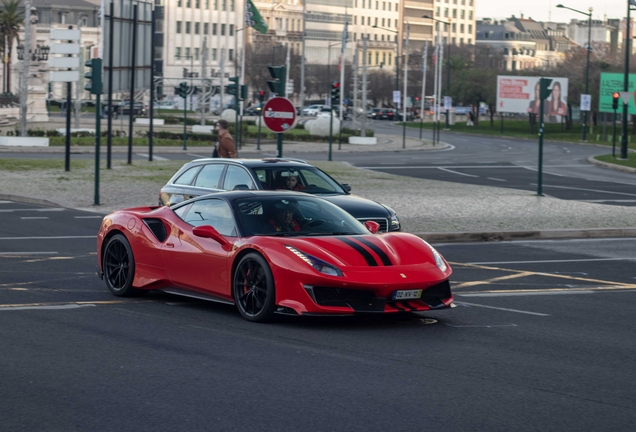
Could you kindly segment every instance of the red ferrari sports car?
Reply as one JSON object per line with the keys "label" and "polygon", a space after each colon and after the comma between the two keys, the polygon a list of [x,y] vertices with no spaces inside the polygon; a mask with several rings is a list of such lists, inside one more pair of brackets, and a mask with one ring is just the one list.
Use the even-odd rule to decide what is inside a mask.
{"label": "red ferrari sports car", "polygon": [[348,315],[356,313],[390,313],[423,311],[450,307],[453,301],[449,280],[452,268],[435,249],[419,237],[403,232],[377,234],[378,224],[370,220],[364,225],[339,207],[319,197],[296,192],[250,191],[232,191],[203,196],[169,207],[140,207],[117,211],[104,218],[97,239],[99,273],[112,293],[117,296],[135,296],[154,290],[234,304],[245,319],[257,322],[269,321],[275,313],[302,315]]}

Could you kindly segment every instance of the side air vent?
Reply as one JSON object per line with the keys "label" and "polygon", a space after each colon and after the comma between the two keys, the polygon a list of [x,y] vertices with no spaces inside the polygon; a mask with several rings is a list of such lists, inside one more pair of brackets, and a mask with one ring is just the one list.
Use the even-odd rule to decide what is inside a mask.
{"label": "side air vent", "polygon": [[152,232],[159,242],[164,242],[167,237],[167,233],[166,228],[164,224],[160,219],[152,218],[147,218],[142,220],[145,224]]}

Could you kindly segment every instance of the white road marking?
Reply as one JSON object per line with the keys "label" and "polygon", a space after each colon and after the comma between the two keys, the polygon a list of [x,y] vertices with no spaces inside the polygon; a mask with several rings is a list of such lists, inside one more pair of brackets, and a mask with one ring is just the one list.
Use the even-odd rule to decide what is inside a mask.
{"label": "white road marking", "polygon": [[471,294],[467,293],[455,294],[456,296],[469,297],[497,297],[532,296],[551,295],[590,294],[594,294],[594,291],[586,290],[569,290],[565,291],[559,291],[529,292],[518,292],[510,293],[512,292],[492,293],[477,293]]}
{"label": "white road marking", "polygon": [[636,200],[617,200],[607,199],[604,199],[600,200],[578,200],[579,202],[598,203],[605,203],[609,202],[622,203],[631,203],[636,202]]}
{"label": "white road marking", "polygon": [[487,178],[487,179],[495,181],[499,181],[504,182],[508,180],[503,179],[488,177]]}
{"label": "white road marking", "polygon": [[49,219],[49,217],[20,217],[20,219],[25,220],[36,220]]}
{"label": "white road marking", "polygon": [[65,209],[63,208],[22,208],[20,209],[0,209],[0,212],[6,213],[11,212],[26,211],[47,212],[54,212],[65,211]]}
{"label": "white road marking", "polygon": [[68,309],[72,309],[86,307],[95,307],[95,304],[69,304],[65,305],[61,305],[39,306],[18,306],[14,307],[8,306],[4,306],[0,308],[0,311],[30,310],[53,310]]}
{"label": "white road marking", "polygon": [[624,258],[604,258],[582,259],[573,259],[551,260],[539,260],[517,261],[486,262],[470,262],[465,264],[480,265],[488,265],[515,264],[524,264],[547,263],[553,263],[576,262],[586,262],[609,261],[636,260],[636,257],[626,257]]}
{"label": "white road marking", "polygon": [[[443,166],[396,166],[395,169],[436,169],[443,168],[466,169],[478,169],[482,168],[495,169],[528,169],[534,171],[538,168],[519,165],[504,165],[506,166],[498,165],[463,165],[457,166],[453,165]],[[588,168],[591,166],[581,165],[558,165],[552,166],[548,165],[544,165],[543,169],[550,168],[575,167],[580,168]],[[384,166],[359,166],[359,168],[371,169],[388,168]]]}
{"label": "white road marking", "polygon": [[454,174],[471,177],[478,177],[480,176],[468,174],[459,172],[444,168],[437,168],[440,170]]}
{"label": "white road marking", "polygon": [[0,252],[0,255],[17,255],[21,256],[30,255],[52,255],[60,253],[58,252]]}
{"label": "white road marking", "polygon": [[81,219],[94,219],[98,218],[101,219],[104,217],[100,215],[93,215],[91,216],[74,216],[74,218]]}
{"label": "white road marking", "polygon": [[0,200],[0,204],[4,204],[15,203],[12,201],[4,200]]}
{"label": "white road marking", "polygon": [[[546,188],[564,189],[573,190],[586,191],[617,195],[636,196],[636,194],[630,193],[617,192],[605,190],[600,190],[584,188],[579,188],[563,186],[545,185],[544,183],[543,187]],[[534,183],[530,185],[537,186]]]}
{"label": "white road marking", "polygon": [[209,155],[202,155],[190,153],[187,153],[187,155],[200,158],[211,158],[211,154]]}
{"label": "white road marking", "polygon": [[533,315],[538,316],[551,316],[548,314],[538,313],[513,309],[503,308],[491,306],[475,304],[471,303],[461,302],[455,302],[456,304],[461,305],[471,306],[499,310],[518,313]]}
{"label": "white road marking", "polygon": [[[169,159],[153,155],[153,160],[161,161],[165,161],[169,160]],[[150,157],[149,156],[149,154],[137,153],[136,155],[146,158]]]}
{"label": "white road marking", "polygon": [[494,325],[457,325],[445,324],[448,326],[455,328],[485,328],[506,327],[517,327],[517,325],[515,324]]}
{"label": "white road marking", "polygon": [[22,237],[0,237],[0,240],[47,240],[70,239],[96,239],[96,235],[92,235],[90,236],[44,236]]}

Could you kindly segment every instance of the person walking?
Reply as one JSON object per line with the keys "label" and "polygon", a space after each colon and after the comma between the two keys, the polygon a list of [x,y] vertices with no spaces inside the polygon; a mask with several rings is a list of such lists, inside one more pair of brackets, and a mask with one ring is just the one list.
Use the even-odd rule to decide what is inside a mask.
{"label": "person walking", "polygon": [[234,140],[230,134],[228,130],[228,122],[223,119],[219,119],[216,124],[216,128],[218,135],[218,140],[215,146],[215,153],[217,153],[216,157],[225,158],[236,158],[237,156]]}
{"label": "person walking", "polygon": [[467,112],[467,126],[474,126],[474,114],[471,106],[471,110]]}

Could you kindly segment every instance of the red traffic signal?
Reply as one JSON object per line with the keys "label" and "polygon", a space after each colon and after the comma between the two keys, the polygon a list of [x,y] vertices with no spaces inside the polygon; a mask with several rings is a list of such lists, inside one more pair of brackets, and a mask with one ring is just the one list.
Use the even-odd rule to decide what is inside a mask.
{"label": "red traffic signal", "polygon": [[338,82],[333,82],[332,84],[332,88],[334,88],[335,89],[340,87],[340,83]]}
{"label": "red traffic signal", "polygon": [[612,95],[613,100],[612,103],[612,109],[616,110],[617,109],[619,104],[618,101],[620,97],[620,93],[616,92],[615,91]]}

